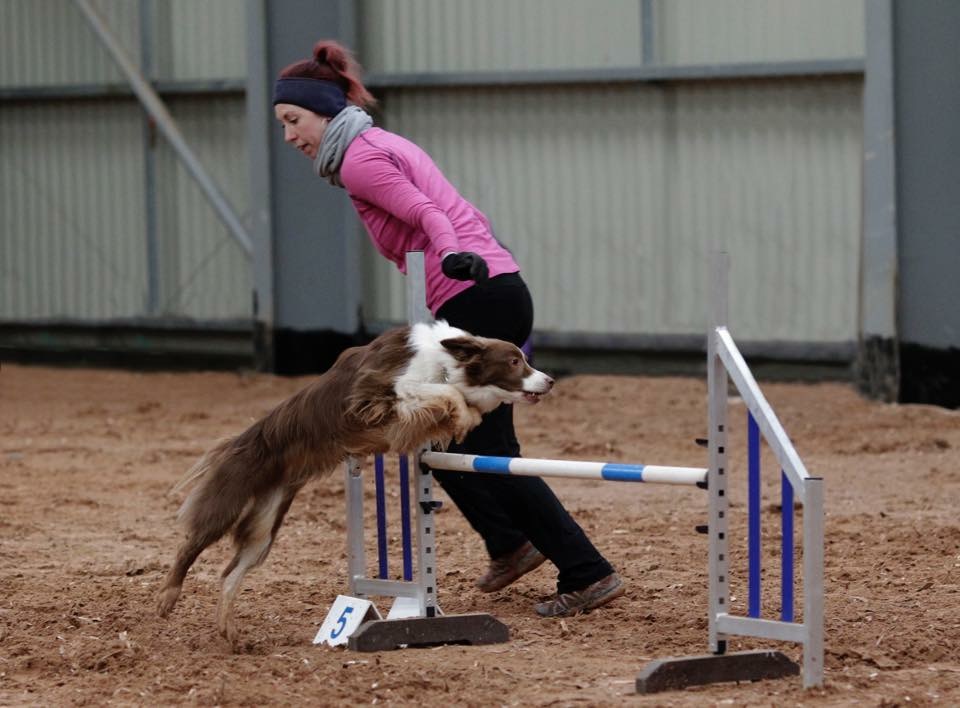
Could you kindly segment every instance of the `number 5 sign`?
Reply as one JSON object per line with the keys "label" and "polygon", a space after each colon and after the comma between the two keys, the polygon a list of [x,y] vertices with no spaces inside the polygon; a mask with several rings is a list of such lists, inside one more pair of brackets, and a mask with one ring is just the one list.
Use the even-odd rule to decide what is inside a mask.
{"label": "number 5 sign", "polygon": [[314,639],[312,644],[321,644],[325,643],[331,646],[346,644],[349,637],[364,622],[368,620],[381,619],[381,615],[371,601],[343,595],[338,595]]}

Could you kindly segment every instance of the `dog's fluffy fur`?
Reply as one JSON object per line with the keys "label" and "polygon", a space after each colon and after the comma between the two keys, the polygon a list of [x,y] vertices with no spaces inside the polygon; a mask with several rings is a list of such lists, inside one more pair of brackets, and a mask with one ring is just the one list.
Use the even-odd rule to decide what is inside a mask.
{"label": "dog's fluffy fur", "polygon": [[475,337],[441,322],[399,328],[382,334],[367,346],[347,349],[330,369],[309,386],[287,399],[236,437],[223,440],[200,459],[173,491],[195,484],[178,513],[188,532],[159,593],[157,611],[166,617],[178,599],[186,573],[202,551],[232,530],[236,554],[223,571],[217,622],[219,632],[232,643],[236,638],[231,608],[245,573],[265,561],[292,500],[308,480],[329,473],[349,456],[360,457],[375,453],[411,452],[428,443],[448,444],[451,439],[460,440],[481,421],[481,416],[504,402],[535,401],[553,386],[552,378],[530,367],[520,349],[505,341]]}

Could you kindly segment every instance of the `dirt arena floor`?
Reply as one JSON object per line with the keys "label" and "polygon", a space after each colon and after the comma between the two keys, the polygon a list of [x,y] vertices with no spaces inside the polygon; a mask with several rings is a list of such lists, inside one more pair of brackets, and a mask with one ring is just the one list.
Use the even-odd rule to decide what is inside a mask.
{"label": "dirt arena floor", "polygon": [[[653,658],[706,652],[706,538],[693,530],[705,520],[705,494],[698,489],[574,481],[554,482],[553,487],[628,584],[627,596],[591,614],[560,620],[538,619],[531,606],[551,593],[555,578],[549,563],[495,595],[483,595],[472,584],[487,564],[480,542],[449,502],[438,515],[439,600],[446,613],[490,612],[510,626],[510,643],[479,647],[458,646],[364,654],[310,644],[336,594],[344,592],[346,563],[343,484],[341,473],[307,487],[295,502],[268,563],[250,575],[237,604],[240,649],[235,654],[213,631],[218,575],[230,552],[225,542],[210,549],[190,573],[179,606],[166,621],[154,615],[154,594],[181,536],[173,520],[179,501],[166,493],[213,440],[240,430],[308,380],[232,373],[141,373],[3,365],[0,375],[0,705],[534,705],[960,705],[960,413],[931,407],[884,405],[863,400],[847,384],[766,384],[764,389],[810,471],[826,478],[826,685],[805,693],[796,679],[692,689],[644,697],[632,694],[636,674]],[[526,456],[703,466],[706,456],[692,441],[705,433],[705,383],[699,379],[584,376],[562,379],[552,397],[516,414]],[[745,612],[745,409],[737,400],[731,402],[733,611]],[[779,473],[766,454],[764,472],[765,616],[778,616]],[[773,647],[799,658],[794,645],[734,640],[731,649]],[[389,496],[394,518],[399,516],[396,485]]]}

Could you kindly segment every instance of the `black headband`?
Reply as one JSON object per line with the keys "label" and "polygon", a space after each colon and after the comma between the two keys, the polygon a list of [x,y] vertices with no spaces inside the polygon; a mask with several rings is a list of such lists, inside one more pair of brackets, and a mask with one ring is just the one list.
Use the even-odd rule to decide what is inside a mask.
{"label": "black headband", "polygon": [[281,78],[276,81],[273,101],[273,105],[284,103],[296,105],[307,109],[325,117],[333,117],[346,107],[346,99],[343,91],[338,85],[330,81],[310,78],[296,77]]}

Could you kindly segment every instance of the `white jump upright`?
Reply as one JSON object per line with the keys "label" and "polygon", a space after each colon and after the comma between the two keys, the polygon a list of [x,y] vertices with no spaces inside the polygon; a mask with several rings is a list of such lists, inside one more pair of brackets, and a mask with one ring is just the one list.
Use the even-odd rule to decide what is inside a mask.
{"label": "white jump upright", "polygon": [[[349,585],[352,596],[363,598],[374,596],[413,599],[417,607],[417,616],[365,622],[349,637],[348,648],[359,651],[375,651],[444,644],[481,644],[502,643],[509,639],[509,628],[488,614],[443,615],[437,603],[435,512],[441,504],[433,499],[433,477],[429,467],[419,463],[419,458],[428,448],[415,451],[415,462],[409,476],[416,519],[416,578],[410,581],[367,577],[365,558],[362,469],[357,460],[349,459],[346,464],[348,559]],[[409,324],[431,321],[432,317],[426,305],[424,256],[422,252],[408,252],[406,258],[407,290],[407,315]]]}
{"label": "white jump upright", "polygon": [[[365,560],[363,510],[363,485],[362,468],[359,461],[352,458],[345,465],[346,485],[349,588],[354,597],[382,596],[397,598],[413,598],[418,604],[420,617],[433,617],[440,613],[436,600],[435,566],[434,557],[435,549],[433,524],[425,521],[423,510],[436,508],[432,495],[432,475],[412,474],[411,479],[412,489],[417,509],[417,578],[413,581],[400,581],[367,577]],[[432,320],[426,305],[424,260],[422,252],[407,253],[407,316],[410,324]]]}
{"label": "white jump upright", "polygon": [[[729,258],[726,253],[716,253],[711,262],[712,320],[708,336],[709,433],[708,440],[710,462],[709,495],[709,649],[716,654],[724,654],[728,635],[738,635],[799,643],[803,645],[803,681],[805,688],[823,684],[823,560],[824,538],[823,480],[808,473],[772,408],[767,401],[727,328],[727,305]],[[795,497],[803,506],[803,623],[731,615],[729,603],[727,461],[727,427],[726,420],[728,383],[731,379],[768,445],[774,454]],[[784,603],[792,602],[792,588],[785,588],[781,597]],[[759,595],[760,577],[750,577]],[[783,558],[786,567],[792,568],[793,558]],[[794,510],[783,508],[784,519]]]}

